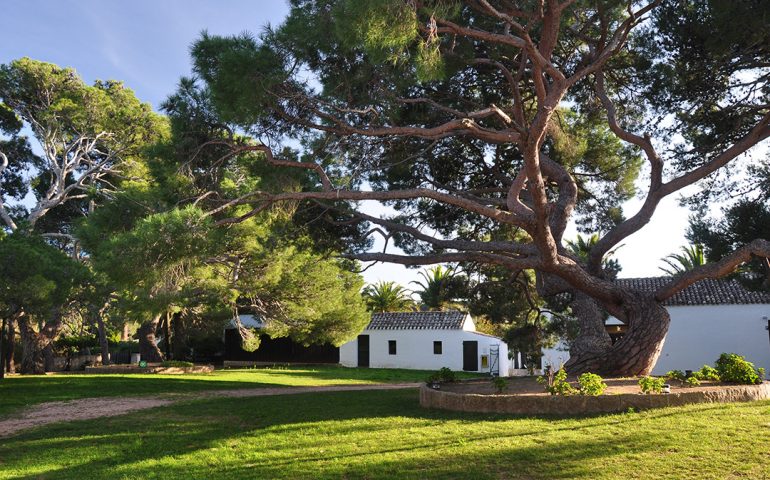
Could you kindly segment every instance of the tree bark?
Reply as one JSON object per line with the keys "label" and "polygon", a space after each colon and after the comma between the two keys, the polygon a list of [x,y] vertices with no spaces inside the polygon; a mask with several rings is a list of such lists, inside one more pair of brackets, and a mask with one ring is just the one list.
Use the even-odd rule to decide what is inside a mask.
{"label": "tree bark", "polygon": [[[171,359],[171,344],[169,323],[171,322],[172,314],[166,314],[163,324],[164,347],[165,353],[165,358]],[[176,314],[173,314],[173,317],[176,318]]]}
{"label": "tree bark", "polygon": [[21,373],[26,374],[45,374],[45,364],[42,347],[39,342],[38,333],[34,331],[28,319],[20,319],[19,326],[22,343],[22,354]]}
{"label": "tree bark", "polygon": [[97,326],[101,353],[102,365],[110,365],[109,348],[109,344],[106,333],[106,328],[104,320],[104,312],[107,305],[103,308],[95,312],[95,319]]}
{"label": "tree bark", "polygon": [[8,321],[7,341],[5,353],[5,369],[6,373],[15,373],[16,369],[14,355],[15,357],[15,333],[18,316],[11,316]]}
{"label": "tree bark", "polygon": [[157,363],[163,361],[163,356],[156,343],[156,339],[155,334],[161,319],[161,315],[157,315],[151,320],[144,322],[139,328],[137,332],[139,343],[141,359],[148,362]]}
{"label": "tree bark", "polygon": [[6,329],[7,321],[5,317],[3,317],[2,322],[0,326],[0,379],[4,379],[5,373],[5,348],[4,348],[6,341]]}
{"label": "tree bark", "polygon": [[176,360],[184,360],[187,354],[186,348],[187,332],[184,317],[182,317],[181,313],[176,313],[172,321],[171,327],[173,338],[172,348],[173,358]]}
{"label": "tree bark", "polygon": [[[579,331],[577,337],[571,342],[570,349],[570,359],[575,358],[579,358],[586,354],[596,355],[609,350],[612,346],[612,342],[610,337],[606,330],[605,323],[605,319],[606,315],[594,299],[581,292],[575,292],[574,299],[571,303],[572,312],[578,323],[578,327]],[[572,369],[567,368],[569,372],[573,373]]]}
{"label": "tree bark", "polygon": [[53,341],[58,335],[62,327],[62,314],[60,310],[55,310],[48,322],[43,325],[39,332],[35,331],[30,324],[30,318],[20,318],[18,323],[22,341],[22,356],[21,373],[26,374],[44,374],[48,368],[50,371],[53,367]]}
{"label": "tree bark", "polygon": [[571,350],[571,356],[565,367],[570,374],[576,374],[588,372],[611,376],[630,376],[649,375],[661,352],[670,322],[670,317],[667,311],[660,303],[649,297],[629,297],[624,300],[622,307],[628,316],[624,319],[628,329],[623,337],[609,348],[597,347],[592,349],[588,343],[573,356]]}

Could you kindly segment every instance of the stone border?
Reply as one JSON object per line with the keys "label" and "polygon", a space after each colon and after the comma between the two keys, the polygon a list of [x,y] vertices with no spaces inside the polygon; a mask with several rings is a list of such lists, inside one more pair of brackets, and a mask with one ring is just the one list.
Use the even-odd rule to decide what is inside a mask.
{"label": "stone border", "polygon": [[765,382],[759,385],[736,385],[696,391],[666,394],[612,394],[596,396],[560,396],[499,394],[495,395],[465,394],[433,389],[424,384],[420,389],[420,403],[422,407],[467,412],[497,413],[531,415],[571,415],[622,412],[632,408],[638,410],[699,403],[716,403],[743,402],[770,399],[770,382]]}
{"label": "stone border", "polygon": [[214,371],[214,365],[196,365],[192,367],[165,367],[148,365],[145,369],[134,365],[118,366],[120,365],[111,365],[109,366],[94,366],[85,368],[85,373],[94,374],[178,374],[201,373],[210,373]]}

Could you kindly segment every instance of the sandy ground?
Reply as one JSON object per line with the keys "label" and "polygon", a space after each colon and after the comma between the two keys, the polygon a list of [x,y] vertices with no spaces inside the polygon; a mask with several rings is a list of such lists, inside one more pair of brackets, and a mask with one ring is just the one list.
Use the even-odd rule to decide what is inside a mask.
{"label": "sandy ground", "polygon": [[13,435],[23,430],[59,422],[82,420],[122,415],[130,412],[168,405],[182,401],[223,397],[254,397],[276,395],[286,395],[317,392],[380,390],[411,388],[419,387],[420,383],[402,383],[400,384],[352,385],[336,386],[294,387],[221,390],[206,391],[187,394],[171,394],[139,397],[87,398],[68,401],[49,402],[36,405],[9,418],[0,419],[0,438]]}

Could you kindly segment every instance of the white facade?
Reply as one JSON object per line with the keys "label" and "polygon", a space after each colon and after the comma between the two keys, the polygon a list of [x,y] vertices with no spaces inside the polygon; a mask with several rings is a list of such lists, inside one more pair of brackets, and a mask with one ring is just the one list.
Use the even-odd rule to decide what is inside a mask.
{"label": "white facade", "polygon": [[[770,304],[731,304],[725,305],[672,306],[666,307],[671,317],[671,321],[661,354],[653,370],[653,375],[661,375],[671,370],[697,370],[704,365],[713,365],[722,352],[735,353],[743,356],[757,367],[763,367],[770,372],[770,333],[767,329],[770,312]],[[544,362],[551,360],[555,366],[569,359],[569,352],[561,350],[563,344],[551,349],[544,350]]]}
{"label": "white facade", "polygon": [[770,304],[744,304],[742,305],[675,306],[667,307],[671,318],[671,324],[661,354],[652,373],[660,376],[671,370],[695,370],[706,364],[712,366],[722,352],[735,353],[743,356],[757,367],[763,367],[770,372],[770,333],[767,329]]}
{"label": "white facade", "polygon": [[[499,348],[498,362],[500,366],[497,370],[501,376],[508,376],[510,367],[507,344],[497,337],[477,332],[471,318],[467,316],[462,329],[365,329],[361,334],[369,337],[369,366],[375,368],[395,368],[429,370],[437,370],[443,367],[456,371],[463,371],[464,351],[463,342],[477,342],[477,356],[476,361],[479,373],[490,373],[490,347],[495,346]],[[359,366],[359,351],[358,338],[340,346],[340,364],[353,368]],[[441,342],[441,353],[434,353],[434,342]],[[395,355],[390,352],[390,341],[395,341]]]}

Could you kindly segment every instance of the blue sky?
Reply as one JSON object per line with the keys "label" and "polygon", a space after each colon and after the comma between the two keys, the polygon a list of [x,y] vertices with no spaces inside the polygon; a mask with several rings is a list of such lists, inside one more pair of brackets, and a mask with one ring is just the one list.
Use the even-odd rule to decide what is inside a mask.
{"label": "blue sky", "polygon": [[[25,56],[74,68],[89,83],[97,79],[122,79],[142,100],[150,103],[156,108],[174,90],[179,78],[190,73],[189,47],[204,29],[214,34],[236,34],[246,31],[257,33],[267,24],[279,24],[289,10],[285,0],[2,0],[3,13],[0,17],[0,64]],[[676,251],[683,244],[688,212],[677,206],[676,198],[669,198],[662,203],[653,221],[642,231],[627,239],[617,255],[624,268],[621,277],[659,275],[660,258]],[[366,281],[395,280],[405,285],[417,277],[415,271],[392,265],[376,265],[365,273]],[[637,199],[626,205],[627,215],[633,214],[641,204]],[[574,231],[565,237],[574,237]]]}
{"label": "blue sky", "polygon": [[88,83],[96,79],[118,79],[134,90],[141,100],[149,102],[156,108],[175,87],[180,76],[189,73],[189,47],[204,29],[214,34],[236,34],[246,31],[258,33],[266,23],[279,24],[288,12],[288,4],[283,0],[63,0],[2,0],[3,13],[0,17],[0,64],[24,56],[75,68]]}

